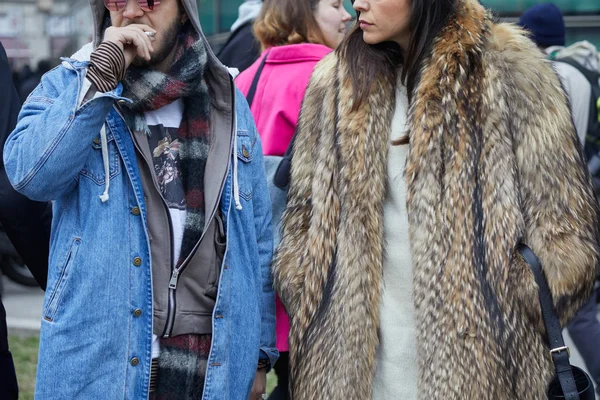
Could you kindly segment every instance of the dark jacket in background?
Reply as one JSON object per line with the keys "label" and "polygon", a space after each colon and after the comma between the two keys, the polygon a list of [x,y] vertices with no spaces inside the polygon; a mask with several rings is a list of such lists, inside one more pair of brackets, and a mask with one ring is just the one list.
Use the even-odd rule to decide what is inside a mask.
{"label": "dark jacket in background", "polygon": [[[45,289],[47,277],[51,212],[49,204],[32,201],[14,191],[5,173],[3,161],[3,148],[8,136],[14,129],[21,104],[18,94],[12,81],[12,76],[5,51],[0,42],[0,101],[0,221],[13,244],[27,265],[42,288]],[[17,383],[12,356],[8,349],[7,330],[5,310],[0,300],[0,399],[17,399],[18,395]]]}
{"label": "dark jacket in background", "polygon": [[12,187],[6,175],[3,160],[3,148],[8,136],[14,129],[21,104],[19,97],[12,81],[12,77],[7,58],[4,48],[0,46],[0,93],[3,93],[0,97],[0,221],[14,246],[34,276],[41,288],[45,290],[47,277],[51,215],[51,210],[49,204],[32,201],[15,191]]}
{"label": "dark jacket in background", "polygon": [[[12,82],[12,76],[5,51],[0,42],[0,93],[7,94],[0,97],[0,138],[2,146],[0,146],[0,159],[1,161],[2,149],[6,137],[14,127],[20,103],[16,90]],[[0,298],[0,399],[18,399],[18,389],[15,371],[12,356],[8,349],[7,330],[5,310]],[[1,173],[5,178],[4,169],[0,168]],[[3,194],[0,194],[0,201],[4,200]],[[2,213],[2,205],[0,211]]]}
{"label": "dark jacket in background", "polygon": [[246,69],[256,61],[260,54],[260,44],[253,34],[252,26],[254,21],[252,20],[243,24],[239,28],[232,32],[226,43],[220,51],[217,56],[222,63],[229,67],[236,68],[241,72]]}

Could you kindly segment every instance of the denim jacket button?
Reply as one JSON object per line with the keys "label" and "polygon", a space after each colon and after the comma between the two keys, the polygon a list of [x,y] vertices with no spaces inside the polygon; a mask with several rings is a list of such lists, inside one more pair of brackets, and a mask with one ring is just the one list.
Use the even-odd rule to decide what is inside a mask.
{"label": "denim jacket button", "polygon": [[142,310],[140,309],[136,309],[133,313],[134,316],[137,317],[141,316],[142,314]]}
{"label": "denim jacket button", "polygon": [[100,143],[101,143],[99,138],[97,137],[93,139],[93,143],[96,145],[100,145]]}
{"label": "denim jacket button", "polygon": [[140,360],[138,359],[140,358],[134,357],[133,357],[130,362],[132,366],[136,366],[138,365]]}
{"label": "denim jacket button", "polygon": [[140,211],[139,207],[133,207],[131,211],[134,216],[138,216],[140,215]]}
{"label": "denim jacket button", "polygon": [[141,266],[142,262],[142,259],[139,257],[135,257],[133,260],[133,262],[134,266],[138,266],[137,267]]}
{"label": "denim jacket button", "polygon": [[120,105],[124,105],[127,104],[127,101],[123,100],[119,100],[116,102]]}

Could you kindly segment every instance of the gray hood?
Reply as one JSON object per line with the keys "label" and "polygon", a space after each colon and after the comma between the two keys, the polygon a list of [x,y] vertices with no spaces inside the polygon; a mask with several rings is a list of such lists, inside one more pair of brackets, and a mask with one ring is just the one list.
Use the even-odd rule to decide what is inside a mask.
{"label": "gray hood", "polygon": [[246,1],[239,6],[238,15],[238,19],[234,23],[231,28],[231,32],[233,32],[241,26],[247,22],[255,20],[258,16],[261,10],[262,6],[262,0],[244,0]]}
{"label": "gray hood", "polygon": [[[193,26],[206,45],[208,64],[207,83],[215,93],[231,93],[231,87],[230,82],[231,78],[228,69],[220,62],[213,52],[211,47],[202,30],[198,14],[198,9],[196,0],[180,0]],[[98,46],[102,39],[102,30],[105,13],[108,12],[104,5],[103,0],[89,0],[92,12],[94,22],[93,43],[94,49]],[[216,102],[217,107],[230,107],[232,103],[230,96],[221,96],[212,99]]]}

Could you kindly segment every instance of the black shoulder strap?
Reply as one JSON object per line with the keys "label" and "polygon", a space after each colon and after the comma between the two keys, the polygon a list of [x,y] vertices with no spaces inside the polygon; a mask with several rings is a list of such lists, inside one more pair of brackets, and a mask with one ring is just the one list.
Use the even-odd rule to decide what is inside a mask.
{"label": "black shoulder strap", "polygon": [[263,58],[259,67],[255,75],[247,96],[246,97],[249,107],[251,106],[254,98],[259,79],[267,59],[269,52],[267,52]]}
{"label": "black shoulder strap", "polygon": [[293,150],[296,137],[296,133],[295,131],[283,157],[278,166],[273,179],[275,186],[281,189],[286,189],[289,184],[290,178],[292,158],[293,156]]}
{"label": "black shoulder strap", "polygon": [[553,61],[564,63],[569,65],[575,68],[584,75],[585,78],[589,81],[592,86],[598,86],[598,80],[600,77],[600,72],[591,70],[586,68],[575,60],[576,59],[568,58],[556,59],[556,57]]}
{"label": "black shoulder strap", "polygon": [[531,269],[534,275],[537,284],[539,288],[539,299],[546,331],[547,339],[551,353],[558,379],[564,395],[564,400],[579,400],[579,395],[577,390],[573,373],[569,360],[569,352],[563,340],[559,319],[554,308],[552,296],[546,279],[539,260],[533,251],[526,244],[520,244],[518,250]]}

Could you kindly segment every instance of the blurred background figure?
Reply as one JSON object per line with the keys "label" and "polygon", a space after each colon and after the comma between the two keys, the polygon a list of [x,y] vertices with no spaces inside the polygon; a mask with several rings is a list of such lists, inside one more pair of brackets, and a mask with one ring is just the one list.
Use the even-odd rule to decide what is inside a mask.
{"label": "blurred background figure", "polygon": [[23,104],[31,92],[37,87],[40,82],[43,75],[47,72],[53,67],[53,63],[49,60],[44,59],[39,61],[35,72],[30,71],[27,75],[21,77],[20,83],[18,89],[19,96],[21,100],[21,104]]}
{"label": "blurred background figure", "polygon": [[[12,130],[16,122],[17,115],[20,105],[17,94],[12,81],[12,76],[4,48],[0,42],[0,91],[3,95],[0,98],[0,155],[1,157],[4,140]],[[8,347],[8,337],[5,310],[0,297],[0,398],[11,400],[18,398],[18,389],[16,375],[12,357]]]}
{"label": "blurred background figure", "polygon": [[[17,96],[18,94],[18,90],[22,82],[29,78],[33,75],[33,72],[29,64],[26,64],[20,68],[13,71],[12,76],[13,80],[13,84],[15,88],[17,91]],[[21,103],[22,105],[22,100]]]}
{"label": "blurred background figure", "polygon": [[220,51],[217,56],[222,63],[226,66],[236,68],[241,72],[248,68],[260,55],[260,44],[253,34],[253,24],[260,12],[262,5],[262,0],[246,0],[239,7],[238,19],[234,23],[231,28],[231,33],[227,41]]}
{"label": "blurred background figure", "polygon": [[[525,11],[519,20],[519,25],[531,33],[531,38],[549,57],[558,50],[564,48],[565,44],[566,30],[562,14],[559,8],[551,3],[547,3],[534,6]],[[554,62],[554,67],[560,78],[570,100],[574,122],[581,142],[585,143],[588,124],[591,87],[584,75],[573,66],[563,62]]]}
{"label": "blurred background figure", "polygon": [[[264,154],[268,156],[283,156],[291,142],[295,132],[301,105],[310,77],[316,64],[341,43],[346,31],[346,23],[352,18],[345,9],[342,0],[266,0],[254,25],[254,30],[263,51],[258,60],[236,78],[236,84],[247,98],[261,138]],[[277,298],[276,308],[277,316],[277,347],[280,352],[280,358],[274,368],[278,378],[278,385],[268,399],[275,400],[288,399],[288,342],[289,322],[283,306]],[[274,212],[273,228],[274,232],[274,244],[276,247],[280,238],[278,213]],[[274,204],[274,208],[280,205],[282,210],[284,205]]]}
{"label": "blurred background figure", "polygon": [[[49,204],[37,202],[28,199],[15,191],[8,180],[4,169],[3,156],[3,149],[7,138],[14,128],[16,123],[21,104],[17,91],[12,80],[12,73],[9,67],[7,56],[1,43],[0,44],[0,104],[0,226],[6,234],[42,289],[45,289],[47,277],[51,215],[51,208]],[[18,392],[15,371],[11,354],[8,348],[8,336],[5,310],[0,299],[0,399],[17,399]],[[6,260],[0,253],[0,261]]]}
{"label": "blurred background figure", "polygon": [[[586,41],[578,42],[565,48],[565,37],[566,31],[562,13],[556,5],[549,3],[533,6],[524,12],[518,23],[531,33],[531,37],[551,60],[569,98],[574,122],[582,145],[585,150],[590,171],[595,181],[595,189],[598,194],[598,179],[597,175],[600,170],[600,159],[598,155],[600,148],[600,111],[597,107],[600,96],[600,72],[598,68],[598,54],[594,45]],[[569,334],[581,355],[595,383],[597,392],[600,396],[600,323],[597,318],[598,310],[597,304],[598,288],[596,287],[592,296],[567,326]],[[596,159],[598,164],[595,168]]]}

